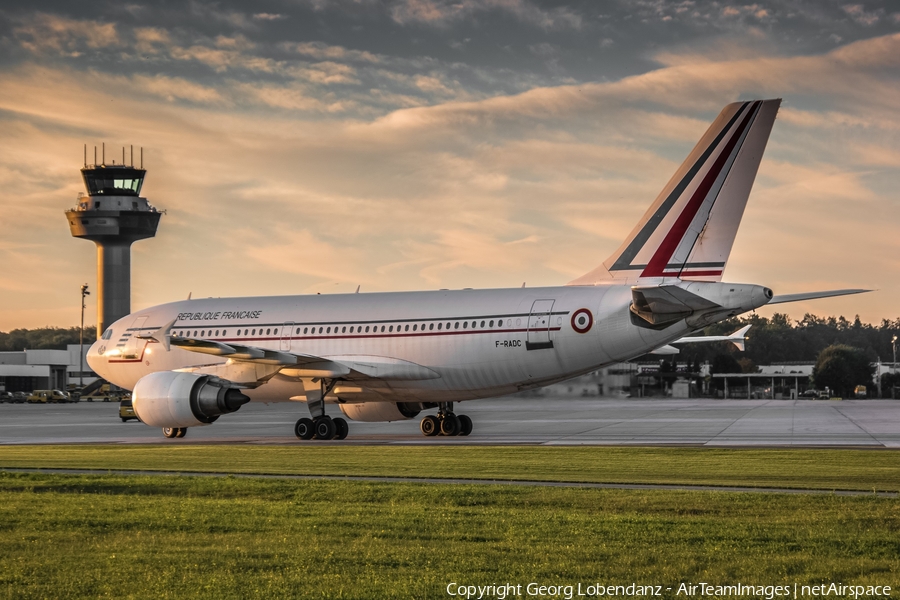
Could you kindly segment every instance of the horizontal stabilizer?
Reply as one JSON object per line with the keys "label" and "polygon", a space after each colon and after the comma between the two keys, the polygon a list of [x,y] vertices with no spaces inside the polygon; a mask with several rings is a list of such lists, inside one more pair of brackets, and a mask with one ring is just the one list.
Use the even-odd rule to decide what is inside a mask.
{"label": "horizontal stabilizer", "polygon": [[725,336],[703,336],[685,337],[671,342],[671,344],[694,343],[701,343],[725,341],[732,342],[740,351],[744,351],[745,347],[744,343],[746,339],[746,334],[753,325],[746,325],[731,335]]}
{"label": "horizontal stabilizer", "polygon": [[774,304],[793,302],[816,299],[840,296],[870,292],[874,290],[860,289],[844,289],[838,290],[812,292],[791,294],[779,295],[775,295],[768,303],[769,305]]}
{"label": "horizontal stabilizer", "polygon": [[670,345],[665,345],[652,351],[648,354],[661,355],[671,355],[678,354],[680,351],[676,348]]}

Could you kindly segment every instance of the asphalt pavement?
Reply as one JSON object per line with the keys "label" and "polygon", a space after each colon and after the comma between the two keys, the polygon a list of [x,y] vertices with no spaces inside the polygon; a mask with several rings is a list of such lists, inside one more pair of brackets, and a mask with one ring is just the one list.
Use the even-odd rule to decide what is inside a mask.
{"label": "asphalt pavement", "polygon": [[[646,445],[792,447],[900,447],[900,400],[750,400],[586,398],[547,395],[539,398],[508,397],[455,404],[456,413],[470,415],[475,425],[470,437],[423,437],[419,431],[419,419],[389,423],[362,423],[350,421],[350,433],[346,441],[299,441],[293,434],[293,424],[298,418],[310,415],[303,403],[250,404],[208,426],[191,428],[183,439],[165,439],[160,430],[135,421],[121,422],[117,403],[37,404],[0,404],[0,444],[127,444],[156,443],[179,444],[203,443],[264,444],[472,444],[581,445]],[[340,416],[338,406],[328,405],[329,415]]]}

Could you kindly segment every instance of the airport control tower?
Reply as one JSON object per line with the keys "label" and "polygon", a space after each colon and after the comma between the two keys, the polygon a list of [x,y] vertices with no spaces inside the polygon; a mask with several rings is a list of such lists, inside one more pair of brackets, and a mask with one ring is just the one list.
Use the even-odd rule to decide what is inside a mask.
{"label": "airport control tower", "polygon": [[155,236],[161,215],[140,193],[146,171],[142,168],[135,168],[132,154],[131,165],[125,165],[124,148],[122,164],[105,164],[105,148],[102,164],[88,165],[85,152],[85,166],[81,171],[88,196],[80,194],[76,206],[66,212],[72,236],[93,241],[97,246],[98,319],[97,332],[98,339],[110,324],[131,312],[130,298],[131,272],[131,246],[133,242]]}

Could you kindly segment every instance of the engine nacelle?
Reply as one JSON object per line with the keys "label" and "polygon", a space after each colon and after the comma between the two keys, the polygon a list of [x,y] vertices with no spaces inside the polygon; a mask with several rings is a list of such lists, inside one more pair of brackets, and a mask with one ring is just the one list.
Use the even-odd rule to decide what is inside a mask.
{"label": "engine nacelle", "polygon": [[185,372],[164,371],[150,374],[140,379],[135,386],[132,396],[133,409],[142,422],[148,425],[159,427],[191,427],[210,424],[216,420],[220,415],[236,411],[251,399],[235,388],[229,386],[229,382],[215,377]]}
{"label": "engine nacelle", "polygon": [[422,409],[422,405],[418,403],[400,402],[365,402],[363,403],[356,403],[340,404],[341,411],[352,420],[368,422],[378,422],[408,420],[416,417]]}

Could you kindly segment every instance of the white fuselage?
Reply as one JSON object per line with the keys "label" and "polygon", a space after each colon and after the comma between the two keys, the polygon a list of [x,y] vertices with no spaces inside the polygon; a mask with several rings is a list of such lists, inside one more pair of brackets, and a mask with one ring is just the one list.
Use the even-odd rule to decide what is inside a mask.
{"label": "white fuselage", "polygon": [[[91,348],[87,360],[96,373],[125,389],[132,389],[140,378],[152,372],[202,367],[227,362],[226,358],[194,353],[174,346],[167,352],[161,344],[138,338],[177,318],[171,335],[245,345],[325,358],[382,357],[421,366],[431,377],[369,379],[354,397],[351,380],[343,387],[352,401],[448,402],[499,396],[560,381],[608,364],[639,356],[695,330],[683,320],[660,331],[636,325],[629,309],[632,299],[631,286],[619,283],[606,285],[508,289],[199,299],[174,302],[139,311],[115,322]],[[283,401],[303,395],[303,382],[287,370],[246,393],[255,401]],[[754,286],[739,286],[742,298],[734,305],[742,312],[752,308]],[[717,287],[731,284],[703,284]]]}

